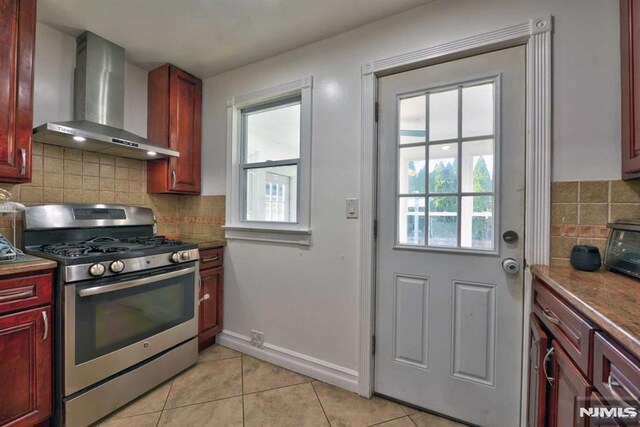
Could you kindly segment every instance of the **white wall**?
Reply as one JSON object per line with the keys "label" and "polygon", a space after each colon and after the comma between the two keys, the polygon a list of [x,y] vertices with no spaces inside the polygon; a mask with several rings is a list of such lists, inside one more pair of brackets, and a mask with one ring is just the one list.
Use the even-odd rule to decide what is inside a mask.
{"label": "white wall", "polygon": [[64,121],[73,119],[73,84],[76,55],[75,56],[76,46],[75,39],[44,24],[37,23],[36,32],[36,49],[34,69],[34,102],[33,125],[38,126],[49,121]]}
{"label": "white wall", "polygon": [[[50,121],[64,121],[73,120],[73,93],[76,46],[75,38],[41,23],[37,23],[36,32],[36,49],[34,71],[34,102],[33,125],[37,126]],[[125,62],[125,106],[124,129],[144,137],[147,133],[147,71]]]}
{"label": "white wall", "polygon": [[531,17],[553,14],[555,18],[554,49],[554,158],[553,177],[554,181],[620,179],[619,30],[617,2],[597,0],[440,0],[417,9],[376,22],[347,33],[205,80],[203,115],[203,194],[225,194],[226,176],[226,98],[281,84],[308,75],[314,75],[313,103],[312,210],[313,245],[308,249],[233,241],[229,241],[225,263],[225,329],[245,335],[253,328],[264,332],[266,342],[352,369],[357,369],[358,291],[358,221],[345,219],[345,197],[359,197],[360,129],[360,66],[366,62],[524,22]]}

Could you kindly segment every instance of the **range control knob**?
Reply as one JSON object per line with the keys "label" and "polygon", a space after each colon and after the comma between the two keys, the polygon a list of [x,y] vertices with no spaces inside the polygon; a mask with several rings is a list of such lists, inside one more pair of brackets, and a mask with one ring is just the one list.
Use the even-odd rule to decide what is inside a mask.
{"label": "range control knob", "polygon": [[176,252],[171,255],[170,260],[175,263],[179,263],[181,261],[181,257],[180,253]]}
{"label": "range control knob", "polygon": [[181,259],[185,261],[191,259],[191,255],[189,251],[185,251],[181,253]]}
{"label": "range control knob", "polygon": [[111,263],[109,269],[114,273],[118,273],[122,272],[125,268],[125,264],[121,261],[120,260],[116,260]]}
{"label": "range control knob", "polygon": [[95,277],[100,276],[104,274],[106,269],[105,266],[99,263],[97,263],[90,266],[89,271],[90,274]]}

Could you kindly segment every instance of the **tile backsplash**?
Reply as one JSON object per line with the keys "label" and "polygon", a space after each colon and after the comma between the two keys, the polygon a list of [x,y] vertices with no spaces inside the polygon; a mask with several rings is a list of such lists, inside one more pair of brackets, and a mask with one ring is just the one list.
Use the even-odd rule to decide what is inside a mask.
{"label": "tile backsplash", "polygon": [[[186,238],[210,239],[221,240],[225,237],[222,228],[225,218],[225,196],[202,196],[151,194],[146,194],[147,178],[146,161],[124,158],[33,142],[32,182],[28,184],[0,184],[1,187],[11,192],[14,200],[26,204],[57,203],[101,203],[130,205],[148,207],[153,209],[158,222],[158,234],[179,234]],[[0,222],[0,231],[9,238],[12,234],[9,220],[5,216]]]}
{"label": "tile backsplash", "polygon": [[598,247],[603,257],[608,233],[607,223],[624,218],[636,218],[640,216],[640,181],[619,181],[610,181],[553,182],[552,186],[551,239],[551,265],[568,265],[572,247],[577,244],[592,245]]}

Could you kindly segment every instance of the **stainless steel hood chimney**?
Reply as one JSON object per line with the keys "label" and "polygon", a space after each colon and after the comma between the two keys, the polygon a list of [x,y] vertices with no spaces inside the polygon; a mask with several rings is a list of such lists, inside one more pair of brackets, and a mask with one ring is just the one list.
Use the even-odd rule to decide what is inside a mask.
{"label": "stainless steel hood chimney", "polygon": [[124,49],[88,31],[77,37],[76,64],[74,80],[74,120],[65,122],[49,122],[35,128],[33,132],[33,140],[43,143],[137,159],[151,159],[167,157],[179,157],[179,152],[157,145],[141,137],[122,129],[124,124]]}

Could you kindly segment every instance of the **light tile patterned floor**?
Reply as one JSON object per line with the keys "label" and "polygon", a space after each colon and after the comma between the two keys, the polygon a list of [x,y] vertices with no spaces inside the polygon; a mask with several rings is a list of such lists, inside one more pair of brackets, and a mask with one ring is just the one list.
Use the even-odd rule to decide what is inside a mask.
{"label": "light tile patterned floor", "polygon": [[306,426],[357,427],[375,426],[388,427],[461,427],[462,425],[433,415],[415,410],[381,398],[365,399],[336,387],[309,378],[218,345],[214,345],[201,353],[197,364],[193,367],[158,387],[96,424],[105,427],[145,427],[168,426],[193,427],[205,426],[226,427],[302,427]]}

